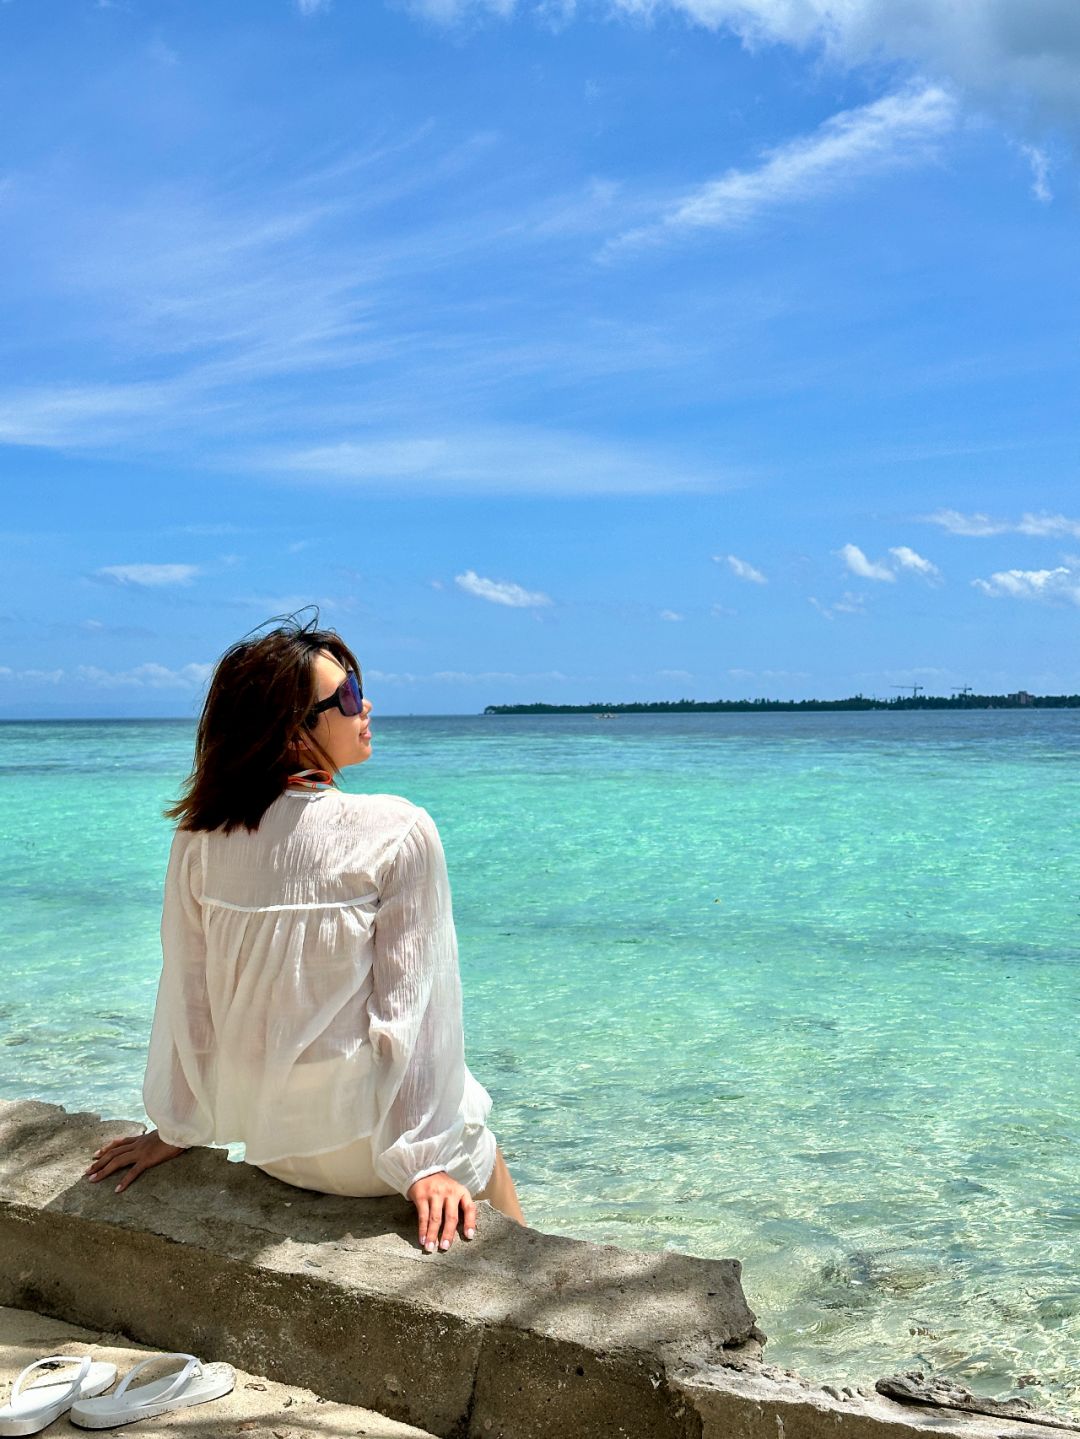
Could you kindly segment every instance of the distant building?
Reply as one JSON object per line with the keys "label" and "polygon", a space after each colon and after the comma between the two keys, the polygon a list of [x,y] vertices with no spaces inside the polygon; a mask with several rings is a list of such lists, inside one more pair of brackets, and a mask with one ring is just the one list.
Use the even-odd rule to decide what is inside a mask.
{"label": "distant building", "polygon": [[1030,705],[1034,702],[1033,697],[1029,692],[1022,690],[1007,696],[1008,700],[1019,705]]}

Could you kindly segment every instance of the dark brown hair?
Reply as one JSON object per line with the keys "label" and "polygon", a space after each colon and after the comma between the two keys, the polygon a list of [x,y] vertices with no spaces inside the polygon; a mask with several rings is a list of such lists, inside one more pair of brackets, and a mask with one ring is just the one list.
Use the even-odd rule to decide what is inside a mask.
{"label": "dark brown hair", "polygon": [[180,799],[165,811],[166,818],[178,821],[180,828],[193,831],[223,829],[227,833],[242,826],[255,831],[268,807],[285,789],[288,776],[296,767],[297,741],[301,738],[326,770],[335,773],[335,765],[304,725],[318,696],[314,663],[318,651],[327,651],[347,669],[361,673],[354,654],[335,631],[318,628],[318,610],[310,620],[301,624],[295,616],[277,617],[231,646],[220,658],[214,670],[198,725],[194,762]]}

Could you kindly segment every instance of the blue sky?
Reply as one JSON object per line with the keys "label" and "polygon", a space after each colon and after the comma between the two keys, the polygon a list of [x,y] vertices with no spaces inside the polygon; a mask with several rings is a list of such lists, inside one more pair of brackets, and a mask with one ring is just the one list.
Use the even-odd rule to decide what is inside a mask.
{"label": "blue sky", "polygon": [[908,0],[426,0],[422,3],[213,0],[8,0],[0,5],[0,292],[0,468],[4,505],[0,609],[0,715],[194,714],[210,664],[228,643],[271,615],[313,601],[358,650],[376,713],[476,713],[488,702],[891,694],[894,685],[1080,691],[1080,496],[1077,492],[1079,15],[1073,0]]}

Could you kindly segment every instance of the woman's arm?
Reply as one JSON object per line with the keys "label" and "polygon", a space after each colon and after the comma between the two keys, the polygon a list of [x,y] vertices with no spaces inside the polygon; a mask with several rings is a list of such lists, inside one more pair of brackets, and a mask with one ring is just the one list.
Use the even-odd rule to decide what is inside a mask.
{"label": "woman's arm", "polygon": [[478,1149],[494,1151],[494,1135],[489,1146],[472,1142],[465,1148],[462,1106],[466,1077],[458,953],[445,855],[435,823],[422,808],[390,861],[380,885],[380,902],[375,921],[373,983],[368,1009],[371,1041],[378,1055],[378,1125],[372,1136],[373,1163],[381,1178],[405,1196],[417,1180],[444,1171],[474,1194],[482,1189],[488,1174],[478,1172],[473,1159]]}
{"label": "woman's arm", "polygon": [[202,922],[201,834],[178,830],[174,837],[165,882],[161,928],[162,962],[143,1085],[143,1104],[165,1144],[182,1148],[208,1143],[213,1138],[213,1121],[205,1079],[213,1055],[214,1037],[206,970],[206,946]]}
{"label": "woman's arm", "polygon": [[197,866],[200,836],[179,830],[174,837],[166,876],[161,932],[163,958],[143,1087],[144,1108],[159,1128],[146,1134],[113,1138],[96,1151],[84,1175],[94,1182],[127,1168],[115,1192],[125,1190],[145,1170],[181,1154],[187,1147],[206,1142],[212,1134],[212,1117],[204,1101],[201,1077],[212,1045],[213,1033],[206,978],[206,951],[201,918],[201,878]]}

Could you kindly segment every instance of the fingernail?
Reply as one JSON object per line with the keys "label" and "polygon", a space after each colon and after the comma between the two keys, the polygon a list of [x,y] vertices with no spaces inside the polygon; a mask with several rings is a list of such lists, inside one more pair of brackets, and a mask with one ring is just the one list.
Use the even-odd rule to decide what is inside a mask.
{"label": "fingernail", "polygon": [[96,1174],[91,1176],[91,1182],[96,1182],[101,1177]]}
{"label": "fingernail", "polygon": [[434,1241],[426,1241],[424,1247],[427,1252],[432,1252],[434,1248]]}
{"label": "fingernail", "polygon": [[445,1239],[441,1241],[439,1246],[441,1250],[445,1250],[449,1248],[449,1241]]}
{"label": "fingernail", "polygon": [[472,1239],[475,1235],[475,1229],[471,1228],[465,1229],[465,1238]]}
{"label": "fingernail", "polygon": [[113,1193],[120,1192],[121,1186],[122,1185],[117,1185]]}

